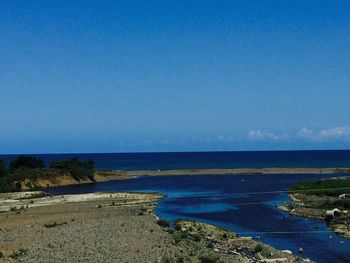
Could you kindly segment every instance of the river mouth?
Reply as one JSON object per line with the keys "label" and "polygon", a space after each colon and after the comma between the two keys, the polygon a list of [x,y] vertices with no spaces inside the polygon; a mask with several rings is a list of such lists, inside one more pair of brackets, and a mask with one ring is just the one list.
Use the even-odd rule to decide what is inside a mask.
{"label": "river mouth", "polygon": [[167,195],[164,199],[158,202],[158,206],[155,212],[160,217],[173,221],[180,218],[192,219],[213,224],[227,228],[243,236],[251,236],[278,249],[287,249],[296,253],[301,247],[304,251],[303,256],[318,262],[347,262],[350,257],[350,240],[339,237],[334,233],[328,230],[326,226],[322,221],[293,216],[279,210],[277,206],[289,200],[285,191],[288,187],[298,182],[309,179],[324,178],[335,176],[335,174],[329,175],[316,174],[310,175],[295,175],[291,174],[287,175],[272,174],[260,175],[248,174],[246,175],[213,175],[140,177],[128,180],[115,181],[85,185],[80,185],[52,188],[47,191],[53,194],[67,194],[95,192],[124,191],[157,192]]}

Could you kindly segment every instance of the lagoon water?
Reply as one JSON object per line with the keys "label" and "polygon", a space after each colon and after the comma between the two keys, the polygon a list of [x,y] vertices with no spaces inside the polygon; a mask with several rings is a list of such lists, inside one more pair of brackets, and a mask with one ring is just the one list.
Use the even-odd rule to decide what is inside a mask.
{"label": "lagoon water", "polygon": [[[296,253],[301,246],[304,250],[304,256],[318,262],[350,262],[350,240],[344,239],[329,231],[322,221],[293,216],[279,210],[276,206],[289,200],[285,191],[289,186],[301,181],[309,179],[324,178],[338,175],[292,175],[258,175],[221,175],[141,177],[127,180],[53,188],[49,190],[52,194],[81,193],[107,191],[137,191],[158,192],[166,194],[166,198],[160,201],[156,210],[158,216],[173,221],[179,218],[186,218],[214,224],[225,227],[243,236],[251,236],[258,239],[279,249],[287,249]],[[229,168],[252,167],[256,168],[269,167],[350,167],[350,151],[284,151],[282,152],[218,152],[196,153],[151,153],[117,154],[87,154],[39,155],[47,164],[54,160],[63,159],[75,156],[85,159],[94,159],[97,169],[118,169],[131,170],[154,169]],[[8,162],[16,156],[13,155],[0,156]]]}
{"label": "lagoon water", "polygon": [[176,176],[142,177],[121,181],[116,181],[85,185],[70,186],[50,189],[52,194],[81,193],[104,191],[136,191],[159,192],[168,195],[159,202],[156,214],[160,217],[173,221],[179,218],[193,219],[214,224],[225,227],[244,236],[252,236],[279,249],[287,249],[296,253],[301,246],[304,250],[304,256],[319,262],[350,262],[350,240],[339,237],[329,231],[322,221],[293,216],[279,210],[276,206],[288,200],[287,194],[280,191],[295,183],[307,179],[326,178],[326,175],[274,175],[216,175],[194,176]]}

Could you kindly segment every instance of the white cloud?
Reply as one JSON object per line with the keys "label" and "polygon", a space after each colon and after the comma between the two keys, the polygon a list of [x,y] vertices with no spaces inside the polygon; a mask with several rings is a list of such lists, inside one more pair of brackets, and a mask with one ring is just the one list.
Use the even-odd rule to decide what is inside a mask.
{"label": "white cloud", "polygon": [[263,132],[260,130],[250,130],[247,136],[249,140],[256,141],[278,141],[287,140],[289,137],[289,135],[285,133],[283,134],[277,134],[265,132]]}
{"label": "white cloud", "polygon": [[341,140],[350,141],[350,126],[344,126],[340,127],[333,127],[315,132],[305,127],[300,130],[298,134],[298,137],[305,140],[313,142],[317,142],[330,141]]}

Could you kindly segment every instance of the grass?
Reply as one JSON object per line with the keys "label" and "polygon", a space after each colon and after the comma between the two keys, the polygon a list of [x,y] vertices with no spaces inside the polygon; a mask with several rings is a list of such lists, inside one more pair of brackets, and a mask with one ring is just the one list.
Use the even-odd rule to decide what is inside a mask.
{"label": "grass", "polygon": [[[346,193],[350,193],[350,178],[345,178],[347,179],[339,179],[317,180],[309,180],[296,184],[289,188],[289,192],[299,192],[308,195],[331,196],[338,196],[341,194]],[[339,189],[339,188],[343,188],[344,189]]]}

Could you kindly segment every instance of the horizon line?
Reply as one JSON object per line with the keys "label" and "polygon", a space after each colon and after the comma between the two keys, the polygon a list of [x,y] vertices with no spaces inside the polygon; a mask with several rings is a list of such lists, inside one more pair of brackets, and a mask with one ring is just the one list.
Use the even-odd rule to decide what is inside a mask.
{"label": "horizon line", "polygon": [[286,150],[282,149],[284,150],[229,150],[207,151],[149,151],[117,152],[62,152],[40,153],[0,153],[0,156],[11,155],[79,155],[100,154],[143,154],[174,153],[217,153],[250,152],[306,152],[329,151],[350,151],[350,149],[300,149]]}

